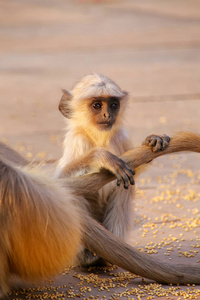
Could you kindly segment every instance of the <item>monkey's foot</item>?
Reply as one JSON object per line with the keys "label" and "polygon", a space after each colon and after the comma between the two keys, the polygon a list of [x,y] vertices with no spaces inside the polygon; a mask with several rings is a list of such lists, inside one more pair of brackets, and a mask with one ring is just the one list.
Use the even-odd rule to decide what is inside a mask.
{"label": "monkey's foot", "polygon": [[152,134],[153,135],[148,136],[143,143],[143,145],[145,145],[151,147],[152,151],[155,152],[163,151],[168,145],[168,144],[170,141],[170,137],[164,134],[165,135],[160,136]]}
{"label": "monkey's foot", "polygon": [[105,261],[97,255],[96,255],[87,249],[84,249],[84,250],[79,257],[79,262],[80,266],[85,267],[85,268],[97,266],[98,267],[106,266],[107,265]]}

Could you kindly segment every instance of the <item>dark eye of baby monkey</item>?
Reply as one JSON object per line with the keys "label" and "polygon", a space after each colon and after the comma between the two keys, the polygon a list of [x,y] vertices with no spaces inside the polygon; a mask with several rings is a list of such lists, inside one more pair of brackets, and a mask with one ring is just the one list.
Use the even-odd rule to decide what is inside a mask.
{"label": "dark eye of baby monkey", "polygon": [[100,102],[97,102],[93,103],[93,108],[96,110],[100,110],[102,106],[102,103]]}
{"label": "dark eye of baby monkey", "polygon": [[120,102],[118,98],[113,97],[103,98],[104,97],[96,99],[95,100],[94,102],[93,100],[92,107],[93,109],[98,112],[98,111],[100,112],[103,106],[106,105],[108,109],[109,110],[114,112],[115,111],[119,109],[120,107]]}

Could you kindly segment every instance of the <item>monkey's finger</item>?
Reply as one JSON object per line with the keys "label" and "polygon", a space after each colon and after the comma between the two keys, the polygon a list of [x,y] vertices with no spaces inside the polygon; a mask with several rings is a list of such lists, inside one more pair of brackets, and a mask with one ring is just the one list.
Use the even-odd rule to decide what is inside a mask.
{"label": "monkey's finger", "polygon": [[122,172],[122,179],[124,183],[124,188],[127,189],[128,189],[129,185],[129,177],[123,169]]}
{"label": "monkey's finger", "polygon": [[161,139],[156,141],[158,142],[156,144],[152,149],[153,152],[157,152],[163,150],[163,142]]}
{"label": "monkey's finger", "polygon": [[171,139],[170,137],[165,134],[162,135],[164,136],[162,136],[164,140],[164,141],[169,143]]}
{"label": "monkey's finger", "polygon": [[135,175],[135,171],[131,169],[132,176],[133,175]]}
{"label": "monkey's finger", "polygon": [[157,143],[157,139],[153,138],[150,142],[149,140],[149,146],[153,148],[154,147],[155,147]]}
{"label": "monkey's finger", "polygon": [[126,163],[125,166],[127,170],[128,170],[130,174],[135,175],[135,171],[133,169],[132,171],[132,167],[131,169]]}
{"label": "monkey's finger", "polygon": [[122,167],[123,166],[120,166],[115,174],[115,175],[117,178],[117,184],[119,186],[123,180],[124,183],[124,188],[128,189],[129,184],[129,180],[128,175],[127,175]]}
{"label": "monkey's finger", "polygon": [[133,176],[129,177],[129,181],[131,185],[135,185],[135,182],[133,177],[131,177]]}
{"label": "monkey's finger", "polygon": [[152,149],[153,152],[156,152],[164,150],[165,146],[164,143],[164,139],[162,137],[156,136],[155,141],[156,139],[156,144],[155,145]]}
{"label": "monkey's finger", "polygon": [[162,150],[163,150],[168,146],[168,142],[164,140],[163,139]]}
{"label": "monkey's finger", "polygon": [[151,135],[147,137],[146,138],[142,144],[145,145],[150,146],[150,144],[153,140],[154,142],[154,135]]}
{"label": "monkey's finger", "polygon": [[[131,185],[134,185],[135,183],[133,177],[134,174],[135,176],[135,171],[133,171],[124,161],[123,164],[123,168],[121,168],[122,174],[122,176],[125,183],[128,179],[128,183],[129,185],[129,181]],[[127,187],[127,184],[126,185]]]}
{"label": "monkey's finger", "polygon": [[128,181],[124,181],[124,188],[127,189],[129,188],[129,182]]}
{"label": "monkey's finger", "polygon": [[117,178],[117,186],[120,186],[123,180],[123,176],[122,176],[120,171],[121,171],[120,167],[117,171],[116,173],[115,171],[115,175]]}
{"label": "monkey's finger", "polygon": [[162,137],[163,144],[162,149],[163,150],[167,147],[170,141],[170,137],[164,134]]}
{"label": "monkey's finger", "polygon": [[110,168],[109,169],[113,171],[111,171],[117,178],[117,186],[120,186],[122,181],[123,181],[124,185],[124,188],[128,189],[129,185],[129,182],[132,186],[134,183],[133,174],[135,174],[135,173],[124,161],[120,159],[115,157],[114,159],[114,163],[112,164],[110,164]]}
{"label": "monkey's finger", "polygon": [[129,181],[128,177],[124,172],[124,176],[121,176],[121,179],[117,180],[117,185],[119,186],[123,180],[124,186],[124,188],[127,189],[129,188]]}
{"label": "monkey's finger", "polygon": [[169,140],[162,137],[158,139],[157,138],[157,142],[154,148],[153,147],[153,152],[162,151],[166,148],[169,142],[167,141]]}
{"label": "monkey's finger", "polygon": [[117,186],[120,186],[121,184],[122,179],[121,181],[121,179],[117,179]]}
{"label": "monkey's finger", "polygon": [[170,137],[164,134],[163,136],[159,137],[160,136],[155,136],[156,143],[152,150],[153,150],[153,152],[161,151],[165,149],[167,147],[170,140]]}
{"label": "monkey's finger", "polygon": [[133,185],[135,184],[133,176],[135,173],[132,169],[131,171],[129,167],[127,171],[126,169],[125,172],[128,178],[128,180],[132,186]]}

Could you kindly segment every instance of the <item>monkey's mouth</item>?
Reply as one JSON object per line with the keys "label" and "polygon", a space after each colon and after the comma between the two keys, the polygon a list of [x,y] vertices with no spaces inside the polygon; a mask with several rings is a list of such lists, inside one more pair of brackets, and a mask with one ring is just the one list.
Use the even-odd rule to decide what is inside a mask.
{"label": "monkey's mouth", "polygon": [[110,130],[112,128],[113,124],[112,122],[99,122],[98,125],[102,130]]}
{"label": "monkey's mouth", "polygon": [[113,124],[113,122],[100,122],[97,124],[101,125],[106,126],[112,126]]}

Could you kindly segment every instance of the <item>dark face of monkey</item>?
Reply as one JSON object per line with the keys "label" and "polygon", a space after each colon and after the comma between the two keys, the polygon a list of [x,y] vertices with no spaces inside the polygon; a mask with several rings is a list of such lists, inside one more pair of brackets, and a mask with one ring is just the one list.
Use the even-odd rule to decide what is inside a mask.
{"label": "dark face of monkey", "polygon": [[107,131],[111,130],[115,122],[120,109],[120,102],[119,98],[115,97],[92,97],[89,106],[90,111],[92,114],[92,119],[93,123],[99,130],[103,131]]}

